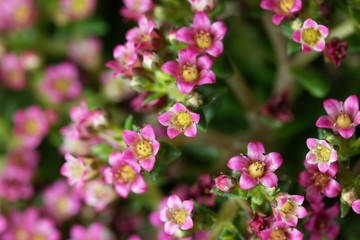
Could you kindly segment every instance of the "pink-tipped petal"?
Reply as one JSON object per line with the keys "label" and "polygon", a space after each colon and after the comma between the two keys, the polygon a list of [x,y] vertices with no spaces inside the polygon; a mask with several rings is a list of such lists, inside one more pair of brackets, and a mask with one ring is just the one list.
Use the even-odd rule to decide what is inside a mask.
{"label": "pink-tipped petal", "polygon": [[132,185],[131,190],[135,193],[139,194],[143,193],[147,191],[147,185],[142,176],[138,176],[134,183]]}
{"label": "pink-tipped petal", "polygon": [[321,116],[316,122],[316,126],[320,128],[332,128],[334,123],[332,119],[328,116]]}
{"label": "pink-tipped petal", "polygon": [[320,172],[325,173],[328,169],[330,164],[328,163],[320,163],[319,162],[318,167],[320,171]]}
{"label": "pink-tipped petal", "polygon": [[314,138],[309,138],[306,140],[306,144],[307,146],[310,150],[318,147],[319,143],[319,140]]}
{"label": "pink-tipped petal", "polygon": [[111,166],[114,166],[121,162],[122,154],[119,152],[114,152],[110,154],[109,158],[109,162]]}
{"label": "pink-tipped petal", "polygon": [[222,40],[224,37],[227,31],[227,27],[225,23],[223,22],[216,22],[211,25],[211,32],[214,38],[218,40]]}
{"label": "pink-tipped petal", "polygon": [[325,195],[330,198],[332,198],[338,196],[341,190],[341,186],[338,182],[333,179],[331,179],[328,183],[325,189]]}
{"label": "pink-tipped petal", "polygon": [[186,212],[190,214],[192,211],[194,207],[194,202],[190,200],[186,200],[183,202],[183,206],[186,211]]}
{"label": "pink-tipped petal", "polygon": [[325,39],[321,38],[323,39],[320,39],[318,43],[314,46],[313,45],[313,50],[316,51],[320,52],[325,50],[326,44]]}
{"label": "pink-tipped petal", "polygon": [[206,54],[207,53],[212,56],[214,57],[218,57],[219,56],[223,53],[223,49],[224,49],[222,41],[218,40],[217,40],[213,42],[212,46],[208,49],[206,50]]}
{"label": "pink-tipped petal", "polygon": [[115,190],[117,194],[124,198],[128,198],[127,197],[130,191],[130,188],[125,184],[119,184],[115,185]]}
{"label": "pink-tipped petal", "polygon": [[304,201],[304,196],[300,195],[293,195],[291,196],[294,201],[299,205],[301,205]]}
{"label": "pink-tipped petal", "polygon": [[155,158],[156,157],[153,156],[149,157],[150,158],[140,160],[139,163],[142,168],[148,172],[149,172],[153,169],[155,162]]}
{"label": "pink-tipped petal", "polygon": [[168,198],[167,205],[169,208],[177,210],[177,209],[181,209],[183,208],[183,204],[179,197],[176,195],[172,195]]}
{"label": "pink-tipped petal", "polygon": [[263,144],[260,142],[250,142],[247,147],[247,154],[250,159],[257,160],[262,160],[264,156],[265,150]]}
{"label": "pink-tipped petal", "polygon": [[325,110],[330,117],[335,118],[340,113],[341,109],[342,109],[341,104],[338,100],[334,99],[328,99],[324,101],[323,105]]}
{"label": "pink-tipped petal", "polygon": [[349,96],[344,102],[344,110],[352,115],[358,112],[359,110],[359,103],[358,99],[356,95],[351,95],[353,96]]}
{"label": "pink-tipped petal", "polygon": [[254,179],[249,175],[247,173],[243,173],[240,178],[240,188],[244,189],[245,190],[251,189],[252,188],[257,185],[257,183],[256,179]]}
{"label": "pink-tipped petal", "polygon": [[282,22],[285,17],[283,14],[275,14],[272,18],[272,22],[276,25],[278,26]]}
{"label": "pink-tipped petal", "polygon": [[301,41],[301,36],[302,34],[300,29],[298,30],[297,30],[293,33],[292,38],[294,41],[300,43]]}
{"label": "pink-tipped petal", "polygon": [[189,128],[188,128],[184,131],[184,135],[188,137],[195,137],[197,133],[197,129],[196,124],[191,124]]}
{"label": "pink-tipped petal", "polygon": [[167,234],[171,235],[175,234],[175,233],[180,227],[181,226],[170,221],[167,221],[164,226],[164,229]]}
{"label": "pink-tipped petal", "polygon": [[189,110],[183,105],[184,104],[179,103],[175,103],[173,107],[172,106],[172,110],[175,112],[173,113],[186,112]]}
{"label": "pink-tipped petal", "polygon": [[260,179],[260,181],[264,186],[272,188],[273,187],[277,186],[278,179],[276,175],[272,172],[268,172],[267,174]]}
{"label": "pink-tipped petal", "polygon": [[188,94],[189,93],[193,90],[194,86],[193,84],[190,84],[179,81],[177,81],[177,85],[180,92],[184,94]]}
{"label": "pink-tipped petal", "polygon": [[155,138],[155,134],[153,129],[151,125],[149,124],[147,125],[143,128],[140,130],[140,134],[144,137],[149,140],[154,140]]}
{"label": "pink-tipped petal", "polygon": [[356,212],[358,214],[360,214],[360,199],[356,200],[352,203],[352,205],[351,206],[355,213]]}
{"label": "pink-tipped petal", "polygon": [[323,25],[319,25],[318,28],[323,37],[326,38],[327,37],[329,33],[329,29],[325,26]]}
{"label": "pink-tipped petal", "polygon": [[173,113],[169,111],[170,112],[166,112],[162,114],[158,117],[158,121],[161,122],[159,123],[165,126],[169,126],[171,124],[172,118],[173,120],[174,115]]}
{"label": "pink-tipped petal", "polygon": [[197,66],[201,69],[210,69],[212,67],[213,63],[213,62],[212,58],[206,55],[202,56],[197,59]]}
{"label": "pink-tipped petal", "polygon": [[264,160],[266,164],[268,170],[273,171],[277,170],[282,164],[283,160],[281,155],[279,153],[275,152],[272,152],[266,155]]}
{"label": "pink-tipped petal", "polygon": [[318,26],[318,24],[313,20],[309,18],[305,20],[303,24],[303,27],[306,28],[317,28]]}
{"label": "pink-tipped petal", "polygon": [[194,32],[192,28],[184,27],[182,28],[180,28],[176,33],[176,38],[179,42],[183,42],[189,44],[193,44],[194,42]]}
{"label": "pink-tipped petal", "polygon": [[172,139],[179,135],[182,131],[174,128],[170,126],[169,128],[168,126],[167,133],[167,135],[170,136],[168,137]]}
{"label": "pink-tipped petal", "polygon": [[243,172],[245,168],[246,170],[250,164],[250,163],[249,159],[245,156],[239,155],[241,156],[235,156],[230,159],[227,164],[227,167],[231,169],[239,172]]}
{"label": "pink-tipped petal", "polygon": [[338,129],[339,134],[344,138],[346,138],[347,139],[352,137],[355,131],[355,129],[353,126],[352,128],[342,129]]}
{"label": "pink-tipped petal", "polygon": [[195,113],[191,112],[189,112],[189,113],[195,124],[198,124],[200,120],[200,114]]}
{"label": "pink-tipped petal", "polygon": [[194,17],[193,22],[193,27],[196,29],[202,30],[206,30],[209,31],[211,27],[211,22],[207,14],[203,12],[197,12]]}
{"label": "pink-tipped petal", "polygon": [[301,206],[299,206],[296,211],[297,215],[299,218],[303,218],[307,216],[307,212],[305,208]]}
{"label": "pink-tipped petal", "polygon": [[136,144],[137,140],[138,140],[138,136],[136,132],[135,131],[125,130],[124,130],[122,134],[123,139],[126,144],[128,145],[132,145]]}
{"label": "pink-tipped petal", "polygon": [[214,84],[216,81],[216,77],[214,73],[210,70],[203,70],[200,74],[200,79],[198,83],[198,85],[210,84]]}
{"label": "pink-tipped petal", "polygon": [[177,62],[173,61],[170,61],[166,62],[166,63],[162,65],[161,69],[166,73],[171,75],[176,76],[178,75],[180,70],[179,71],[179,66]]}
{"label": "pink-tipped petal", "polygon": [[181,227],[181,230],[188,230],[192,228],[193,228],[193,222],[191,217],[189,216],[188,216],[185,221]]}

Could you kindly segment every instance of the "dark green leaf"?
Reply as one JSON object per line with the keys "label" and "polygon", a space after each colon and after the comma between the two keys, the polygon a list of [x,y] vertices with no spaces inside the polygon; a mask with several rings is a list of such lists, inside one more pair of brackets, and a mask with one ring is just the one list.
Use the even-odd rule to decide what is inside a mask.
{"label": "dark green leaf", "polygon": [[309,93],[315,97],[320,98],[324,98],[330,89],[330,83],[325,79],[319,73],[309,70],[294,70],[293,73],[295,77],[299,84],[301,84]]}

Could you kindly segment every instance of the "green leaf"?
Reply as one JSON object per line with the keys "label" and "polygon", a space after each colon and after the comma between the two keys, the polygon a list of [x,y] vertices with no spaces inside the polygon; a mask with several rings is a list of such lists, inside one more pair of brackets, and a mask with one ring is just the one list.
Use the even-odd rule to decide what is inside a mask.
{"label": "green leaf", "polygon": [[220,234],[218,238],[218,240],[241,240],[245,238],[243,237],[235,226],[231,224],[232,225],[225,226],[221,233]]}
{"label": "green leaf", "polygon": [[133,130],[133,115],[129,115],[126,119],[124,125],[124,130]]}
{"label": "green leaf", "polygon": [[154,93],[150,95],[143,101],[142,106],[144,106],[152,101],[157,99],[165,95],[165,93],[160,92],[158,93]]}
{"label": "green leaf", "polygon": [[110,154],[115,151],[113,147],[112,147],[108,144],[97,144],[99,145],[95,145],[91,150],[93,155],[97,156],[98,158],[102,160],[107,161]]}
{"label": "green leaf", "polygon": [[295,42],[291,40],[288,42],[287,49],[287,54],[290,55],[294,53],[299,52],[301,49],[301,45],[298,43]]}
{"label": "green leaf", "polygon": [[340,214],[341,218],[344,218],[348,213],[350,209],[350,206],[342,201],[340,203]]}
{"label": "green leaf", "polygon": [[248,197],[248,191],[246,190],[244,190],[238,187],[233,190],[233,191],[226,193],[219,190],[215,187],[213,187],[210,192],[218,196],[230,198],[231,197],[239,197],[243,199],[247,199]]}
{"label": "green leaf", "polygon": [[326,80],[322,76],[315,72],[310,70],[305,70],[301,69],[303,70],[294,70],[293,73],[295,77],[299,84],[301,84],[309,93],[315,97],[320,98],[322,98],[326,96],[330,89],[330,83]]}

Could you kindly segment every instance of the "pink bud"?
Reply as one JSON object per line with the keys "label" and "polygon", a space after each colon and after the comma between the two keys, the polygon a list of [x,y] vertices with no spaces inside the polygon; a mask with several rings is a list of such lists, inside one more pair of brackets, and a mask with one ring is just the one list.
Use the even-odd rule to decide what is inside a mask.
{"label": "pink bud", "polygon": [[230,192],[235,188],[236,184],[236,179],[228,175],[223,174],[219,176],[214,180],[215,182],[216,188],[223,192]]}

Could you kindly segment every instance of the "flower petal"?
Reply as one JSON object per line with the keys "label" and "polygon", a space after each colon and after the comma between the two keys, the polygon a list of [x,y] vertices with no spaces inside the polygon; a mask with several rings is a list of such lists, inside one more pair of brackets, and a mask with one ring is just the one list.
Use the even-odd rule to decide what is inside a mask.
{"label": "flower petal", "polygon": [[216,22],[211,25],[211,33],[215,39],[220,40],[222,40],[224,37],[227,31],[227,27],[225,23],[223,22]]}
{"label": "flower petal", "polygon": [[197,12],[194,17],[193,22],[193,27],[197,30],[209,31],[211,27],[211,22],[207,14],[203,12]]}
{"label": "flower petal", "polygon": [[155,157],[153,156],[150,157],[145,159],[139,160],[139,163],[142,168],[148,172],[149,172],[153,169],[155,162]]}
{"label": "flower petal", "polygon": [[243,173],[240,178],[240,187],[245,190],[251,189],[252,188],[257,185],[257,183],[256,179],[254,179],[249,175],[247,173]]}
{"label": "flower petal", "polygon": [[215,57],[216,57],[220,56],[223,52],[223,44],[221,40],[215,40],[212,44],[210,48],[206,50],[206,54],[207,53],[212,56]]}
{"label": "flower petal", "polygon": [[328,99],[324,101],[323,105],[325,110],[330,117],[335,118],[341,112],[342,108],[341,104],[338,100],[334,99]]}
{"label": "flower petal", "polygon": [[276,170],[281,166],[283,161],[282,157],[279,153],[275,152],[272,152],[266,155],[264,160],[266,164],[267,169],[271,171],[275,171]]}
{"label": "flower petal", "polygon": [[171,75],[175,77],[179,75],[180,69],[180,67],[178,63],[174,61],[170,61],[166,62],[166,63],[162,65],[161,69],[166,73]]}
{"label": "flower petal", "polygon": [[135,131],[125,130],[124,130],[122,134],[122,137],[124,141],[127,145],[132,145],[136,144],[136,143],[138,140],[138,135]]}
{"label": "flower petal", "polygon": [[345,129],[338,129],[339,134],[344,138],[346,138],[347,139],[352,137],[355,131],[355,128],[353,127]]}
{"label": "flower petal", "polygon": [[192,124],[191,124],[189,128],[188,128],[184,131],[184,135],[188,137],[195,137],[197,133],[197,128],[195,123],[194,123]]}
{"label": "flower petal", "polygon": [[332,119],[328,116],[321,116],[316,122],[316,126],[320,128],[333,128],[334,123]]}
{"label": "flower petal", "polygon": [[250,164],[250,160],[245,156],[241,155],[239,156],[235,156],[231,158],[230,159],[227,164],[227,167],[233,170],[237,171],[241,173],[245,170],[243,169],[247,169]]}
{"label": "flower petal", "polygon": [[359,112],[359,103],[358,99],[356,95],[352,95],[347,98],[344,103],[344,109],[345,111],[353,116]]}
{"label": "flower petal", "polygon": [[272,188],[273,187],[277,186],[278,179],[276,175],[272,172],[268,172],[267,174],[260,179],[260,181],[264,186]]}
{"label": "flower petal", "polygon": [[341,185],[336,181],[337,180],[331,179],[326,186],[325,190],[324,192],[327,197],[332,198],[338,196],[341,190]]}
{"label": "flower petal", "polygon": [[188,230],[192,228],[193,228],[193,222],[191,217],[189,216],[188,216],[185,221],[181,227],[181,230]]}
{"label": "flower petal", "polygon": [[356,212],[358,214],[360,214],[360,199],[356,200],[352,203],[352,205],[351,206],[355,213]]}
{"label": "flower petal", "polygon": [[213,63],[213,62],[212,58],[206,55],[202,56],[197,59],[197,66],[198,66],[200,70],[209,69],[212,67]]}
{"label": "flower petal", "polygon": [[166,112],[162,114],[158,117],[158,121],[164,126],[168,126],[171,125],[171,122],[174,116],[174,113],[170,111]]}
{"label": "flower petal", "polygon": [[167,128],[167,135],[170,136],[168,137],[172,139],[179,135],[182,131],[178,129],[174,128],[170,126]]}
{"label": "flower petal", "polygon": [[135,181],[133,183],[131,187],[131,190],[135,193],[139,194],[143,193],[147,191],[147,185],[142,176],[139,175]]}
{"label": "flower petal", "polygon": [[180,225],[172,222],[173,221],[167,221],[164,226],[164,229],[166,233],[171,235],[175,234],[175,233],[180,227]]}
{"label": "flower petal", "polygon": [[192,211],[194,207],[194,202],[190,200],[186,200],[183,202],[183,206],[187,213],[190,214]]}
{"label": "flower petal", "polygon": [[180,42],[183,42],[189,44],[189,45],[194,44],[194,32],[192,28],[184,27],[182,28],[180,28],[176,33],[176,40]]}
{"label": "flower petal", "polygon": [[309,18],[305,20],[303,24],[303,28],[317,28],[318,26],[318,25],[315,21],[310,18]]}
{"label": "flower petal", "polygon": [[262,160],[264,156],[265,150],[263,144],[260,142],[250,142],[247,147],[247,154],[250,159],[255,160]]}
{"label": "flower petal", "polygon": [[183,204],[179,197],[176,195],[172,195],[168,198],[167,205],[169,208],[177,210],[177,209],[181,209],[183,208]]}
{"label": "flower petal", "polygon": [[155,134],[153,129],[151,125],[149,124],[148,124],[139,131],[141,135],[147,139],[148,140],[154,140],[155,138]]}

